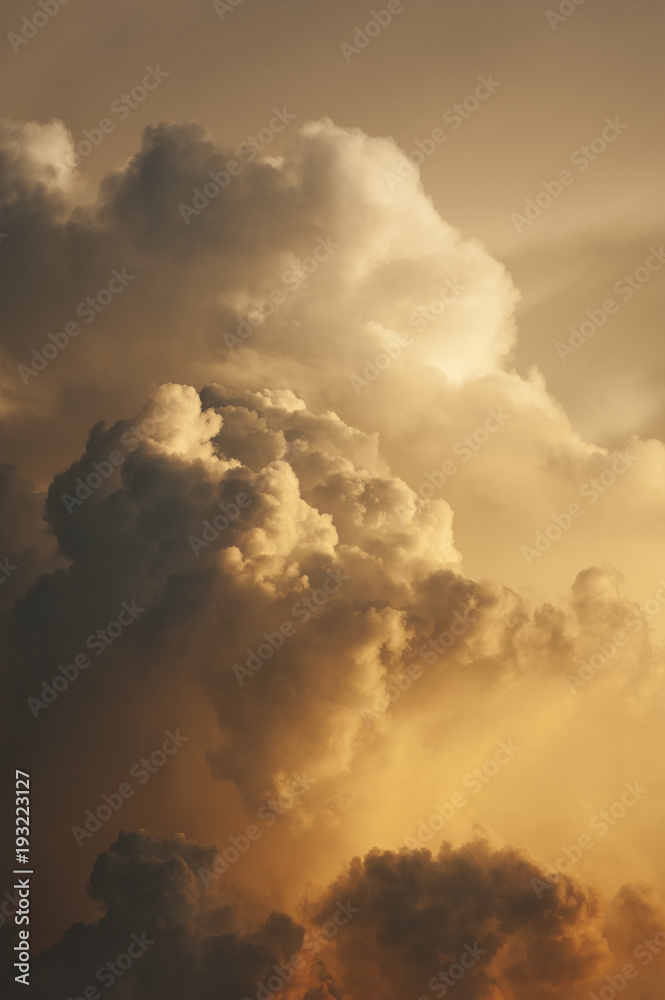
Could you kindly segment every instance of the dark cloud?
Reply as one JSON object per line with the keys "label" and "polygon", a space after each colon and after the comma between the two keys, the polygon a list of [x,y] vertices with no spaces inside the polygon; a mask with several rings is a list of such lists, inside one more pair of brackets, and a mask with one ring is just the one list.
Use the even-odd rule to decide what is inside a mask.
{"label": "dark cloud", "polygon": [[22,478],[18,468],[0,464],[0,609],[9,608],[28,588],[38,575],[51,571],[59,563],[53,539],[49,536],[43,519],[44,495],[38,492],[32,484]]}
{"label": "dark cloud", "polygon": [[145,1000],[178,1000],[184,995],[201,1000],[238,1000],[245,995],[255,997],[258,983],[300,948],[304,929],[284,914],[273,913],[261,923],[247,929],[233,901],[207,898],[197,871],[210,863],[214,851],[178,836],[159,838],[143,832],[122,833],[114,844],[98,857],[90,877],[88,892],[103,907],[104,913],[95,923],[75,923],[55,945],[42,952],[33,963],[30,990],[36,1000],[82,996],[86,988],[96,987],[102,997],[111,988],[114,995]]}
{"label": "dark cloud", "polygon": [[328,919],[337,899],[351,897],[359,912],[334,941],[334,969],[339,973],[344,997],[352,998],[378,994],[387,998],[459,996],[465,1000],[488,1000],[508,995],[515,1000],[529,1000],[536,995],[551,1000],[570,1000],[584,995],[583,988],[592,985],[607,960],[608,950],[601,929],[602,905],[599,897],[590,890],[565,879],[540,894],[537,890],[547,877],[537,865],[512,847],[496,851],[480,841],[455,850],[445,843],[435,858],[427,851],[393,853],[377,850],[352,862],[347,873],[330,887],[328,899],[315,917],[320,923]]}
{"label": "dark cloud", "polygon": [[582,1000],[631,951],[642,976],[637,993],[629,981],[628,1000],[656,1000],[654,969],[645,964],[638,946],[644,936],[656,936],[662,912],[644,887],[626,885],[608,908],[599,894],[566,876],[551,882],[541,867],[515,848],[492,849],[485,841],[475,841],[455,850],[444,843],[436,857],[425,850],[392,852],[375,849],[363,859],[356,858],[320,899],[309,904],[309,929],[283,913],[248,917],[247,900],[241,905],[222,888],[220,893],[204,891],[200,874],[214,864],[214,850],[177,836],[159,838],[142,831],[123,833],[95,862],[87,890],[105,911],[96,922],[74,924],[55,945],[38,954],[33,965],[33,994],[39,1000],[64,995],[79,996],[90,985],[113,989],[132,1000],[175,1000],[185,994],[195,1000],[232,1000],[279,995],[317,1000],[378,996],[387,998],[460,996],[464,1000],[530,1000],[535,995],[551,1000]]}

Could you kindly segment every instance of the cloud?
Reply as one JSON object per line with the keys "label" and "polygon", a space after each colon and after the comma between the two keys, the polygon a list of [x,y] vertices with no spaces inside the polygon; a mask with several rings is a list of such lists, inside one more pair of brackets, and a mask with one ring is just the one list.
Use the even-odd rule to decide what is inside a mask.
{"label": "cloud", "polygon": [[[62,456],[71,445],[74,425],[94,413],[103,397],[118,416],[118,405],[137,405],[152,381],[198,380],[205,371],[226,369],[234,384],[288,378],[290,389],[322,388],[334,356],[334,384],[348,389],[350,373],[372,357],[432,300],[434,310],[446,278],[464,287],[444,315],[428,314],[415,341],[411,364],[435,363],[459,378],[494,369],[515,336],[510,312],[516,295],[504,270],[475,241],[465,241],[437,215],[414,179],[402,187],[398,197],[387,190],[383,172],[400,154],[391,140],[371,139],[356,130],[342,130],[325,121],[304,126],[287,157],[248,164],[188,226],[177,208],[231,159],[196,125],[147,128],[142,147],[126,166],[105,178],[94,203],[63,203],[58,178],[71,141],[61,125],[5,125],[3,171],[9,196],[0,213],[0,225],[14,235],[1,280],[7,302],[1,340],[9,370],[5,385],[11,415],[21,436],[47,413],[59,415],[63,432],[55,447]],[[275,290],[286,300],[234,356],[225,340]],[[106,285],[113,270],[125,268],[132,277],[128,290],[91,319],[84,303]],[[66,347],[42,369],[43,348],[54,354],[49,334],[62,334],[68,322],[79,326]],[[75,404],[64,399],[65,388],[84,379],[88,387]],[[30,299],[28,290],[37,282],[46,292],[40,303]],[[334,247],[320,264],[312,255],[322,245]],[[454,325],[465,328],[464,340],[450,335]],[[32,182],[41,184],[39,201],[32,198]],[[18,168],[28,187],[16,186]],[[311,274],[308,260],[320,266]]]}
{"label": "cloud", "polygon": [[[269,390],[293,392],[315,416],[330,412],[367,435],[378,434],[384,463],[419,495],[445,498],[455,511],[458,546],[470,575],[500,579],[514,588],[532,588],[553,600],[582,567],[608,561],[620,567],[635,595],[651,589],[659,575],[645,576],[644,564],[661,552],[645,542],[645,526],[657,534],[664,465],[661,441],[625,440],[632,466],[616,486],[583,503],[584,514],[551,550],[528,561],[521,554],[615,461],[615,454],[579,437],[535,368],[523,379],[512,370],[517,293],[506,270],[475,240],[466,238],[438,216],[414,172],[392,191],[384,174],[405,158],[394,142],[322,121],[295,127],[283,154],[249,162],[186,225],[179,208],[234,156],[197,125],[159,125],[146,129],[141,147],[126,164],[109,174],[86,202],[72,180],[64,197],[58,165],[69,140],[61,125],[4,126],[7,202],[0,209],[0,228],[8,233],[0,282],[5,307],[0,332],[6,370],[3,383],[6,425],[12,434],[8,457],[42,488],[79,453],[80,429],[138,411],[155,384],[226,385],[239,392]],[[481,444],[491,412],[501,414],[502,428]],[[16,183],[19,168],[28,187]],[[125,275],[121,290],[113,273]]]}
{"label": "cloud", "polygon": [[44,496],[36,491],[33,485],[22,478],[18,469],[8,465],[0,465],[0,567],[0,609],[9,608],[28,588],[39,574],[52,570],[58,563],[55,547],[42,519]]}
{"label": "cloud", "polygon": [[[157,675],[163,682],[201,685],[216,713],[225,745],[211,754],[215,769],[255,802],[280,779],[284,759],[297,770],[309,767],[318,778],[342,774],[370,737],[364,715],[388,722],[424,708],[425,690],[456,705],[488,683],[498,694],[519,679],[525,686],[557,682],[557,699],[570,704],[572,688],[593,688],[581,667],[623,623],[627,638],[607,659],[610,687],[639,681],[648,685],[659,662],[649,644],[650,618],[619,595],[617,573],[610,567],[587,570],[577,578],[569,606],[536,605],[496,583],[474,581],[462,575],[450,507],[441,499],[423,499],[389,469],[374,437],[348,426],[334,412],[315,415],[291,391],[233,392],[211,385],[199,396],[191,386],[163,386],[133,419],[93,427],[83,456],[55,478],[48,491],[45,513],[67,566],[43,577],[14,607],[8,634],[13,692],[21,712],[14,723],[20,732],[48,711],[43,686],[81,651],[93,661],[101,648],[105,666],[91,671],[60,700],[80,712],[79,698],[91,704],[136,679],[147,697]],[[95,636],[128,600],[142,609],[136,623],[116,642],[102,646]],[[408,667],[426,675],[419,692],[391,706],[386,694]]]}
{"label": "cloud", "polygon": [[[344,425],[333,413],[314,417],[292,393],[229,394],[218,388],[207,390],[205,409],[191,387],[165,386],[135,419],[92,429],[84,456],[51,483],[46,503],[47,517],[69,566],[44,579],[16,606],[11,633],[17,697],[25,703],[55,671],[56,665],[95,645],[86,638],[111,618],[124,601],[135,599],[144,612],[134,628],[103,656],[119,665],[91,677],[88,698],[96,698],[130,668],[151,677],[153,663],[138,664],[146,647],[159,657],[161,677],[185,675],[204,684],[219,714],[220,725],[231,742],[220,758],[223,775],[237,779],[243,789],[263,790],[276,775],[273,750],[331,774],[347,763],[363,725],[358,710],[385,683],[387,657],[396,658],[416,634],[409,624],[415,587],[448,564],[453,572],[459,560],[452,541],[450,510],[444,502],[418,500],[404,483],[390,476],[373,439]],[[464,585],[450,595],[462,608],[472,599],[473,587]],[[269,640],[287,623],[288,636],[275,651]],[[172,654],[172,643],[188,645],[187,659]],[[253,729],[252,721],[265,698],[262,726]],[[313,656],[321,664],[314,674],[307,667]],[[209,658],[222,640],[225,654]],[[318,702],[328,716],[311,714]]]}
{"label": "cloud", "polygon": [[341,978],[343,996],[351,998],[378,994],[391,999],[407,995],[439,998],[453,991],[466,1000],[527,1000],[535,994],[550,999],[583,997],[608,959],[608,949],[602,933],[602,902],[591,890],[569,881],[558,884],[540,900],[534,888],[545,876],[541,869],[514,848],[494,851],[480,840],[455,851],[444,844],[436,858],[427,851],[393,853],[376,850],[353,861],[347,873],[333,885],[317,919],[324,920],[335,899],[350,896],[360,911],[348,929],[335,940],[331,965]]}
{"label": "cloud", "polygon": [[[580,868],[580,878],[614,889],[618,871],[657,881],[648,858],[663,775],[648,746],[661,727],[658,571],[662,442],[633,439],[620,472],[612,472],[618,456],[578,436],[536,370],[523,380],[511,368],[517,294],[503,266],[439,217],[414,174],[392,191],[384,175],[404,158],[394,143],[324,121],[305,125],[281,155],[248,164],[187,225],[179,209],[231,156],[197,125],[159,125],[146,130],[141,148],[85,202],[73,176],[59,171],[70,142],[61,126],[7,126],[2,134],[0,228],[11,234],[0,284],[7,301],[0,337],[7,365],[6,417],[21,475],[3,471],[1,504],[16,521],[17,577],[8,581],[4,623],[5,734],[55,789],[59,773],[78,776],[61,792],[58,827],[44,854],[52,863],[81,812],[115,782],[153,729],[192,721],[198,739],[195,776],[174,767],[168,796],[149,789],[135,824],[173,830],[173,812],[196,795],[196,808],[187,809],[187,838],[209,841],[208,830],[239,828],[297,772],[310,774],[314,788],[274,835],[281,848],[296,835],[301,884],[327,882],[341,859],[375,845],[397,847],[442,796],[510,734],[526,751],[461,817],[450,842],[467,843],[476,824],[529,847],[542,864],[585,832],[590,817],[639,777],[650,797]],[[555,1000],[597,976],[604,953],[593,892],[557,886],[555,909],[544,917],[524,889],[535,866],[511,847],[497,854],[473,844],[439,856],[377,854],[347,877],[368,899],[367,945],[390,989],[423,989],[434,950],[415,915],[404,923],[408,947],[380,953],[392,931],[380,924],[379,877],[424,879],[416,899],[461,949],[466,934],[486,935],[493,969],[480,962],[458,988],[462,996],[520,1000],[541,987]],[[125,930],[131,918],[198,921],[192,874],[197,849],[132,833],[103,855],[90,884]],[[268,880],[238,873],[259,895],[292,901],[297,892],[284,872]],[[375,992],[368,973],[339,937],[338,973]],[[616,922],[645,921],[638,898],[625,894]],[[323,967],[310,997],[336,995],[335,972]],[[73,952],[99,932],[73,930]],[[81,774],[81,747],[95,766]],[[99,838],[117,836],[115,817]],[[252,857],[269,857],[268,837]],[[224,968],[217,942],[210,962]]]}
{"label": "cloud", "polygon": [[25,199],[38,197],[43,205],[50,197],[54,205],[70,189],[73,170],[68,166],[73,150],[73,143],[70,134],[62,122],[53,121],[48,124],[33,122],[11,122],[5,119],[0,122],[0,199],[4,207],[18,204]]}
{"label": "cloud", "polygon": [[[362,859],[356,858],[321,897],[310,899],[304,924],[278,911],[260,917],[252,899],[204,890],[196,872],[212,864],[213,850],[179,836],[159,837],[139,831],[125,832],[95,860],[88,887],[89,895],[101,904],[105,913],[92,923],[74,923],[54,945],[40,953],[34,961],[32,989],[36,998],[82,994],[88,986],[112,988],[127,998],[174,1000],[185,990],[197,1000],[261,996],[354,998],[366,995],[444,997],[453,989],[465,1000],[529,1000],[535,992],[548,1000],[582,1000],[627,955],[644,936],[657,934],[663,906],[639,886],[624,886],[609,906],[596,891],[566,877],[553,883],[539,866],[515,848],[494,849],[477,839],[456,851],[445,843],[435,857],[428,851],[372,851]],[[637,958],[642,978],[628,984],[627,999],[653,997],[660,960],[656,957],[656,969]]]}
{"label": "cloud", "polygon": [[216,901],[205,897],[196,869],[211,861],[212,850],[178,836],[160,838],[140,831],[121,834],[115,843],[98,857],[90,878],[88,893],[104,908],[104,914],[92,924],[75,923],[54,946],[43,951],[33,963],[31,989],[39,1000],[62,995],[81,996],[87,988],[96,987],[98,997],[111,987],[118,996],[175,1000],[186,992],[202,1000],[236,1000],[246,994],[254,997],[258,982],[301,947],[304,929],[284,914],[273,913],[260,923],[247,927],[234,900]]}

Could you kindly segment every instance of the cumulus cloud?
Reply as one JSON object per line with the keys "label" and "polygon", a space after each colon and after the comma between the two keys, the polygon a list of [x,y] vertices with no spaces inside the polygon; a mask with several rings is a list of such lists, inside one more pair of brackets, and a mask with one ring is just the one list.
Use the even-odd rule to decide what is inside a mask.
{"label": "cumulus cloud", "polygon": [[[7,202],[0,210],[0,228],[8,233],[0,282],[5,305],[0,331],[5,363],[3,402],[12,441],[7,456],[42,488],[79,453],[80,428],[138,411],[154,383],[223,384],[241,391],[280,390],[295,393],[314,415],[332,411],[347,425],[381,437],[381,453],[393,472],[421,496],[446,499],[455,511],[458,541],[468,571],[557,598],[582,566],[609,561],[620,566],[636,597],[654,588],[659,574],[643,571],[658,542],[645,544],[645,526],[657,534],[664,465],[662,442],[627,440],[621,450],[630,456],[626,475],[591,501],[589,481],[609,474],[616,455],[579,437],[535,370],[524,380],[511,371],[517,293],[507,272],[476,240],[465,238],[437,215],[414,170],[393,191],[385,178],[405,157],[392,140],[372,137],[323,121],[302,126],[282,156],[243,164],[241,171],[186,224],[179,209],[233,158],[197,125],[158,125],[146,130],[141,147],[126,165],[106,176],[93,200],[63,199],[59,185],[37,180],[40,196],[15,184],[14,176],[43,177],[47,152],[56,177],[61,146],[69,141],[60,125],[4,126]],[[553,548],[528,560],[522,552],[575,502],[585,511]]]}
{"label": "cumulus cloud", "polygon": [[542,869],[518,849],[494,849],[479,839],[456,851],[445,843],[435,857],[428,851],[375,851],[354,860],[321,897],[310,900],[303,923],[282,912],[258,915],[251,900],[204,890],[199,875],[213,864],[214,850],[178,836],[157,837],[143,831],[123,834],[95,860],[87,891],[103,907],[103,915],[91,923],[76,923],[34,962],[32,988],[37,998],[83,995],[85,988],[113,988],[122,997],[171,1000],[186,992],[195,999],[284,996],[303,998],[384,996],[445,997],[452,989],[466,1000],[529,1000],[535,993],[550,1000],[582,1000],[631,954],[639,973],[628,981],[627,1000],[655,1000],[657,977],[663,962],[651,951],[651,962],[643,961],[644,943],[658,935],[663,906],[639,886],[625,885],[610,904],[591,888],[565,877],[553,883]]}
{"label": "cumulus cloud", "polygon": [[[13,189],[14,163],[22,162],[26,176],[42,177],[37,168],[57,137],[64,146],[69,141],[61,126],[5,125],[7,183],[14,195],[0,217],[3,227],[20,231],[3,273],[3,292],[8,298],[2,342],[9,368],[6,389],[15,422],[64,407],[62,391],[83,373],[89,386],[103,393],[111,371],[115,392],[137,404],[150,379],[195,378],[214,367],[228,369],[235,384],[247,385],[265,373],[299,391],[314,386],[323,394],[323,379],[331,377],[331,358],[337,387],[349,386],[349,374],[411,322],[418,325],[409,365],[436,364],[456,379],[493,369],[515,336],[510,310],[516,297],[505,271],[476,242],[466,241],[437,215],[415,181],[406,184],[398,198],[387,189],[384,173],[399,154],[393,143],[321,122],[304,127],[287,158],[250,164],[187,226],[177,208],[231,157],[196,126],[159,126],[146,131],[143,147],[127,166],[106,178],[95,204],[74,206],[63,216],[46,194],[36,205],[28,192]],[[106,284],[112,269],[124,267],[133,278],[128,291],[89,324],[77,307]],[[278,291],[283,297],[236,357],[225,340],[249,317],[267,312],[271,293]],[[70,321],[83,329],[48,367],[39,371],[42,347]],[[438,299],[442,288],[454,279],[460,289],[447,310]],[[42,306],[26,300],[27,288],[36,282],[49,291]],[[53,149],[49,169],[57,175],[60,153]],[[20,160],[17,147],[40,151]],[[321,261],[311,255],[323,245],[329,248]],[[463,340],[451,334],[456,326],[466,330]],[[93,395],[80,404],[89,414]]]}
{"label": "cumulus cloud", "polygon": [[73,173],[70,163],[73,155],[73,144],[71,136],[62,122],[54,121],[48,124],[33,122],[14,122],[4,119],[0,124],[0,196],[5,207],[18,203],[27,196],[35,197],[41,194],[44,201],[50,197],[57,204],[57,198],[69,189]]}
{"label": "cumulus cloud", "polygon": [[[511,770],[470,803],[451,833],[459,846],[480,825],[526,847],[544,864],[584,833],[594,812],[617,799],[624,781],[643,780],[653,804],[663,789],[662,772],[643,738],[659,733],[663,662],[654,634],[665,595],[645,558],[660,553],[660,496],[665,468],[661,441],[627,441],[623,459],[576,434],[536,370],[523,380],[510,369],[517,294],[503,266],[438,216],[414,172],[395,190],[385,178],[404,158],[393,142],[321,122],[305,125],[282,156],[249,164],[187,222],[179,208],[232,156],[196,125],[152,127],[129,162],[105,178],[94,201],[83,202],[72,175],[60,167],[71,142],[61,126],[6,126],[0,137],[0,228],[9,234],[0,285],[7,302],[0,334],[6,365],[4,409],[19,472],[2,472],[0,502],[20,529],[4,546],[22,569],[4,585],[5,737],[46,777],[76,773],[57,803],[63,821],[43,850],[47,878],[58,881],[52,858],[72,849],[69,827],[143,749],[145,738],[181,712],[197,733],[195,772],[172,770],[168,796],[150,792],[132,818],[168,832],[179,803],[188,802],[186,837],[209,842],[211,828],[237,829],[296,773],[307,772],[314,788],[283,825],[298,840],[301,884],[327,882],[343,858],[377,845],[397,847],[442,796],[510,734],[525,748]],[[530,1000],[535,989],[552,1000],[575,997],[602,973],[609,958],[595,894],[571,882],[556,884],[551,909],[542,913],[528,883],[538,866],[512,847],[496,852],[475,844],[438,855],[376,853],[355,864],[333,891],[358,891],[367,908],[308,986],[309,1000],[361,991],[388,997],[417,989],[475,933],[489,953],[458,986],[472,1000]],[[207,999],[215,975],[226,976],[239,997],[300,934],[287,916],[249,933],[225,910],[214,917],[192,874],[206,852],[186,841],[133,833],[102,854],[91,877],[93,896],[109,908],[98,924],[75,925],[50,957],[57,979],[80,949],[100,960],[134,919],[175,928],[169,941]],[[617,866],[652,882],[653,805],[646,805],[580,864],[580,877],[612,886]],[[655,925],[647,890],[618,896],[608,925],[623,943],[628,925]],[[130,988],[140,997],[183,993],[149,959],[157,945]],[[261,884],[238,867],[231,880],[294,905],[298,892],[283,872]],[[116,817],[74,863],[79,871],[124,823]],[[406,909],[391,923],[392,895]],[[267,836],[251,859],[270,857]],[[81,746],[96,766],[82,773]],[[106,752],[119,741],[123,766]]]}
{"label": "cumulus cloud", "polygon": [[[618,574],[611,566],[584,570],[560,606],[530,601],[500,584],[464,576],[453,536],[453,512],[442,499],[423,499],[389,470],[376,437],[348,426],[333,413],[314,414],[290,391],[239,392],[212,385],[199,394],[190,386],[166,385],[133,418],[92,428],[84,455],[50,484],[45,511],[65,566],[41,578],[17,603],[7,619],[9,733],[37,746],[61,720],[94,717],[103,703],[109,724],[123,717],[128,745],[136,745],[146,715],[153,717],[156,687],[170,719],[187,689],[203,697],[217,725],[205,731],[205,748],[213,774],[236,787],[250,810],[303,770],[317,781],[306,810],[308,824],[318,826],[331,811],[353,817],[368,792],[372,769],[399,770],[416,822],[431,801],[431,782],[448,754],[473,756],[511,732],[542,752],[560,757],[556,734],[533,705],[577,721],[582,736],[569,738],[569,753],[584,752],[584,729],[615,713],[617,700],[628,697],[634,708],[625,725],[657,730],[656,707],[638,702],[641,695],[658,689],[663,660],[651,640],[651,623],[663,602],[641,609],[621,595]],[[133,602],[141,614],[111,643],[101,635],[125,602]],[[637,745],[626,757],[635,771],[660,787],[661,780]],[[91,664],[54,686],[53,679],[82,652]],[[576,779],[556,791],[565,810],[575,798]],[[606,760],[622,749],[603,745],[599,755]],[[99,775],[87,795],[98,795]],[[602,781],[612,795],[612,774]]]}
{"label": "cumulus cloud", "polygon": [[352,998],[370,995],[440,997],[453,993],[469,1000],[530,1000],[535,995],[553,1000],[581,1000],[594,988],[607,987],[605,976],[624,967],[624,959],[632,955],[634,975],[624,982],[627,998],[656,998],[657,975],[662,975],[662,962],[651,948],[651,960],[645,964],[637,940],[652,939],[662,927],[662,903],[637,886],[625,885],[610,904],[590,888],[565,877],[554,884],[530,858],[513,848],[495,849],[477,839],[457,851],[444,843],[436,857],[427,851],[397,853],[375,850],[362,859],[355,858],[346,872],[330,888],[315,919],[322,922],[329,918],[337,899],[349,895],[359,911],[350,926],[336,937],[326,961],[341,983],[342,996]]}
{"label": "cumulus cloud", "polygon": [[389,998],[405,996],[443,997],[453,990],[466,1000],[528,1000],[535,994],[549,999],[582,997],[608,959],[608,949],[602,933],[600,900],[592,891],[568,881],[550,890],[545,901],[534,891],[545,875],[533,862],[511,848],[493,852],[484,842],[474,842],[455,852],[446,844],[435,858],[428,851],[392,853],[377,850],[353,861],[349,869],[330,889],[330,902],[324,903],[318,918],[324,920],[335,898],[349,894],[360,911],[351,926],[336,938],[334,964],[342,980],[344,996],[355,997],[378,994]]}
{"label": "cumulus cloud", "polygon": [[98,996],[110,988],[119,996],[175,1000],[185,992],[201,1000],[236,1000],[246,994],[254,997],[258,982],[300,949],[304,929],[285,914],[272,913],[262,923],[247,927],[234,900],[207,900],[196,871],[211,859],[212,850],[178,836],[158,838],[144,832],[122,833],[116,842],[96,860],[87,891],[104,908],[104,915],[93,923],[75,923],[55,945],[40,954],[32,969],[31,991],[40,1000],[60,996],[78,996],[95,987]]}
{"label": "cumulus cloud", "polygon": [[[166,386],[134,420],[92,429],[85,455],[51,484],[45,508],[68,566],[31,590],[15,610],[12,640],[16,664],[15,685],[24,697],[45,679],[43,664],[65,658],[126,599],[136,599],[144,611],[132,634],[122,641],[121,659],[135,658],[144,643],[158,643],[162,672],[198,674],[211,694],[225,732],[234,735],[223,756],[223,773],[261,788],[277,771],[274,750],[314,767],[338,769],[347,763],[363,723],[357,711],[385,682],[387,667],[413,640],[414,588],[446,566],[452,572],[460,560],[452,542],[452,513],[443,501],[420,501],[403,482],[391,476],[373,438],[345,426],[333,413],[315,417],[290,393],[234,395],[211,387],[206,408],[191,387]],[[187,639],[188,659],[170,664],[169,645],[180,631]],[[461,608],[474,599],[472,586],[449,592]],[[260,706],[264,717],[258,732],[251,723]],[[311,715],[318,702],[325,713]]]}

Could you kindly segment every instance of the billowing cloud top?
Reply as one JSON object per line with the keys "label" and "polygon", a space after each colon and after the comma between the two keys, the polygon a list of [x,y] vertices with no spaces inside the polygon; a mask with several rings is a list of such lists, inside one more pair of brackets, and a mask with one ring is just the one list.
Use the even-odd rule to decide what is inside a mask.
{"label": "billowing cloud top", "polygon": [[[504,267],[439,217],[413,172],[394,143],[323,121],[304,125],[284,154],[239,164],[196,125],[150,127],[138,152],[88,199],[71,164],[71,141],[62,124],[5,124],[0,134],[0,228],[8,234],[3,270],[4,419],[16,442],[0,477],[0,507],[19,527],[8,537],[3,610],[5,741],[38,774],[59,820],[49,842],[37,848],[51,890],[62,891],[56,858],[83,883],[92,868],[87,901],[79,892],[55,919],[36,967],[38,996],[84,990],[119,953],[133,960],[119,988],[129,998],[266,998],[265,990],[291,998],[444,996],[449,988],[467,1000],[580,1000],[615,976],[626,978],[626,1000],[654,1000],[662,960],[646,946],[663,928],[654,820],[664,774],[650,747],[661,727],[663,660],[656,638],[665,591],[661,578],[663,444],[634,438],[616,453],[579,438],[536,370],[523,380],[511,368],[517,294]],[[179,724],[186,735],[172,762],[157,747]],[[307,949],[308,936],[328,926],[320,948]],[[128,774],[137,779],[126,799],[116,791]],[[71,775],[54,808],[56,778]]]}

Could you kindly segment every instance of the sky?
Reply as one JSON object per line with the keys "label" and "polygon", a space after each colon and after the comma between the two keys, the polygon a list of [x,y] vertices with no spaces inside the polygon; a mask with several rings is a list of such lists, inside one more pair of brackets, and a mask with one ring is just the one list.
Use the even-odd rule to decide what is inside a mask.
{"label": "sky", "polygon": [[615,1000],[660,1000],[665,976],[662,729],[665,625],[665,432],[660,341],[664,272],[661,8],[657,3],[395,0],[385,3],[228,0],[97,3],[7,0],[0,15],[5,55],[0,64],[0,355],[0,592],[3,794],[9,803],[0,890],[1,969],[9,990],[41,1000],[361,1000]]}

